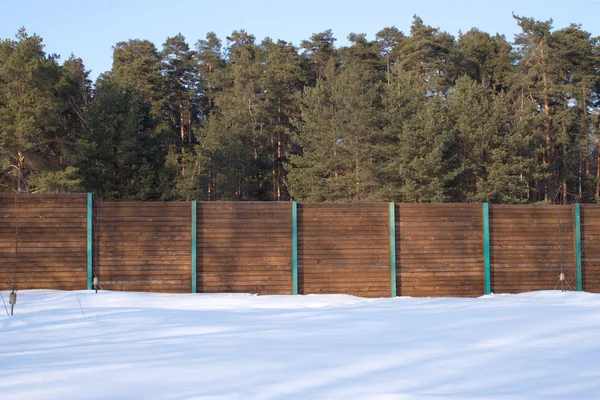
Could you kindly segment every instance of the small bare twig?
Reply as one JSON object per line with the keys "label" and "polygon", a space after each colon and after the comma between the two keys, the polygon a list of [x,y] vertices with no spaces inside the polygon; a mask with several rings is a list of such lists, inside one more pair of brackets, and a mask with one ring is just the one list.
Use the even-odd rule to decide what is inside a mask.
{"label": "small bare twig", "polygon": [[10,316],[7,306],[5,302],[4,298],[0,292],[0,296],[2,299],[4,306],[7,316]]}
{"label": "small bare twig", "polygon": [[85,320],[87,318],[85,314],[83,309],[82,304],[79,298],[77,298],[78,304],[79,302],[80,309],[84,317]]}

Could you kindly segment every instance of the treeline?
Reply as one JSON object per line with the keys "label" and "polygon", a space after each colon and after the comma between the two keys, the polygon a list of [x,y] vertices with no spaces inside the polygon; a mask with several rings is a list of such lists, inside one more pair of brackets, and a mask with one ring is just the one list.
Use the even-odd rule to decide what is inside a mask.
{"label": "treeline", "polygon": [[112,69],[99,77],[93,86],[82,60],[72,56],[61,64],[56,56],[45,53],[41,37],[20,30],[15,38],[0,41],[0,192],[93,192],[97,198],[108,200],[240,200],[359,201],[444,202],[547,203],[594,202],[600,199],[600,47],[597,39],[577,25],[554,31],[552,22],[514,16],[521,30],[512,43],[504,37],[473,29],[456,37],[425,24],[416,15],[408,34],[393,27],[382,29],[372,41],[362,34],[349,34],[349,46],[336,47],[332,31],[314,34],[298,46],[266,38],[260,43],[247,31],[234,31],[224,44],[213,32],[191,46],[181,34],[166,39],[160,50],[148,40],[131,40],[115,44]]}

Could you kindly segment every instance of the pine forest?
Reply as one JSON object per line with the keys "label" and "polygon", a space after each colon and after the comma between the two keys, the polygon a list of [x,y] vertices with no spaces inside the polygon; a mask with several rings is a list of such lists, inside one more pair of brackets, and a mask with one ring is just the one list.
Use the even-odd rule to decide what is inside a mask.
{"label": "pine forest", "polygon": [[14,38],[0,40],[0,192],[54,193],[61,192],[92,192],[95,198],[108,201],[231,200],[254,201],[349,202],[353,201],[539,203],[600,202],[600,40],[575,24],[555,30],[551,22],[513,15],[520,32],[512,38],[473,29],[453,36],[415,16],[408,33],[393,27],[383,28],[372,41],[364,34],[349,34],[346,46],[337,46],[332,30],[316,33],[297,45],[267,38],[259,42],[252,34],[241,29],[222,39],[212,32],[194,43],[180,34],[165,39],[160,47],[142,38],[114,44],[112,68],[92,82],[84,61],[74,55],[65,60],[45,52],[42,38],[21,28]]}

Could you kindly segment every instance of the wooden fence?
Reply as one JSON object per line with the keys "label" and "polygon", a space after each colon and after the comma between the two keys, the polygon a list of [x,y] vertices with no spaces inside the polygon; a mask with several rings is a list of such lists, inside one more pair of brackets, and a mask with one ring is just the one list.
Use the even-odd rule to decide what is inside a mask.
{"label": "wooden fence", "polygon": [[600,292],[600,205],[568,205],[396,204],[383,203],[307,204],[264,202],[140,202],[118,203],[92,202],[91,195],[24,195],[0,194],[0,290],[8,290],[14,280],[18,289],[53,289],[70,290],[91,288],[93,277],[98,277],[102,289],[109,290],[172,292],[246,292],[262,294],[311,294],[342,293],[368,297],[409,296],[423,297],[452,296],[476,297],[489,292],[512,293],[559,288]]}

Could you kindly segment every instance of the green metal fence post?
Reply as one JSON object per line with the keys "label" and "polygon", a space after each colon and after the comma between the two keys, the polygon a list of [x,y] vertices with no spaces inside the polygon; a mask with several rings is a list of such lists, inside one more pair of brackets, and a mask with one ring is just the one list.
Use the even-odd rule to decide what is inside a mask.
{"label": "green metal fence post", "polygon": [[582,278],[582,269],[581,246],[581,236],[580,213],[580,204],[578,203],[574,205],[574,233],[575,257],[576,273],[577,287],[577,291],[583,291]]}
{"label": "green metal fence post", "polygon": [[389,205],[389,235],[390,257],[390,273],[391,293],[391,297],[397,297],[397,283],[396,272],[397,268],[396,263],[396,254],[395,231],[395,203],[391,202]]}
{"label": "green metal fence post", "polygon": [[93,258],[93,248],[92,250],[93,242],[93,204],[92,193],[88,193],[87,196],[87,290],[92,290],[93,274],[92,262]]}
{"label": "green metal fence post", "polygon": [[490,240],[489,217],[489,207],[488,203],[483,203],[483,218],[484,240],[484,278],[485,286],[484,290],[486,295],[491,293],[491,274],[490,251]]}
{"label": "green metal fence post", "polygon": [[298,295],[298,246],[297,223],[297,204],[294,200],[292,203],[292,291],[293,295]]}
{"label": "green metal fence post", "polygon": [[196,294],[197,290],[197,201],[193,199],[191,206],[191,292]]}

